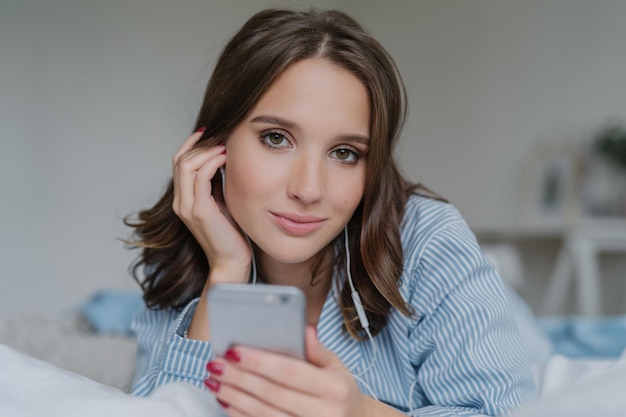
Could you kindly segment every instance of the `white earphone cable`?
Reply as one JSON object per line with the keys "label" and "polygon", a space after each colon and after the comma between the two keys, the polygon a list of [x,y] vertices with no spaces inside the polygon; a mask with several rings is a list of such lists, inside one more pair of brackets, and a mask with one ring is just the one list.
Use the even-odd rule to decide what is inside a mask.
{"label": "white earphone cable", "polygon": [[344,228],[344,236],[346,259],[346,272],[354,305],[361,325],[373,347],[373,353],[372,358],[367,366],[359,372],[353,375],[366,385],[369,390],[372,391],[370,387],[359,377],[369,371],[375,363],[378,355],[378,349],[373,337],[369,329],[369,323],[358,292],[353,283],[351,275],[351,269],[349,243],[347,225]]}

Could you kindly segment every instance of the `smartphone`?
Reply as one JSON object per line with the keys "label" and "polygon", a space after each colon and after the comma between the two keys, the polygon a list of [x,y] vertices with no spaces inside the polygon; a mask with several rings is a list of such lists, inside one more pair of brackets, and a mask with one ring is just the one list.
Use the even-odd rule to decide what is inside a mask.
{"label": "smartphone", "polygon": [[301,290],[292,286],[258,284],[254,285],[238,284],[217,284],[208,292],[208,309],[210,329],[210,338],[216,356],[221,356],[233,345],[243,345],[287,355],[305,360],[304,338],[306,322],[306,298]]}

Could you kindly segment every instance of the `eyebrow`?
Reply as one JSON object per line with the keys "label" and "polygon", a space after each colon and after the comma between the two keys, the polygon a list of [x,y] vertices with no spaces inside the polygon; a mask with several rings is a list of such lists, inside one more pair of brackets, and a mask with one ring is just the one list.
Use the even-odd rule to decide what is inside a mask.
{"label": "eyebrow", "polygon": [[296,124],[287,120],[275,116],[262,115],[254,117],[251,121],[251,123],[262,123],[273,124],[278,125],[287,129],[292,129],[296,128]]}
{"label": "eyebrow", "polygon": [[[299,128],[296,124],[288,120],[279,117],[267,115],[259,115],[250,120],[251,123],[259,123],[274,124],[289,130],[293,130]],[[365,145],[369,146],[370,142],[370,138],[368,136],[353,134],[346,134],[338,136],[343,140],[361,143]]]}

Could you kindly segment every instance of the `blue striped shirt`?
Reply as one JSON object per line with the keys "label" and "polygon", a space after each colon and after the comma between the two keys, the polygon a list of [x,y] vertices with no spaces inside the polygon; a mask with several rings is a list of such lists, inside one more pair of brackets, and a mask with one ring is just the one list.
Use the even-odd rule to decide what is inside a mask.
{"label": "blue striped shirt", "polygon": [[[357,380],[364,394],[370,394],[407,415],[433,416],[450,415],[501,415],[519,407],[534,395],[534,385],[530,366],[525,352],[501,282],[493,266],[482,254],[473,234],[456,209],[449,204],[413,195],[408,201],[401,226],[401,236],[404,260],[400,291],[417,313],[415,317],[408,317],[395,310],[390,313],[387,326],[374,338],[375,346],[369,341],[357,341],[341,330],[343,321],[334,290],[330,291],[322,310],[318,325],[318,337],[325,346],[336,354],[353,373],[360,376]],[[205,365],[212,358],[211,343],[183,338],[196,305],[196,298],[181,313],[170,310],[147,310],[132,323],[139,342],[136,374],[133,384],[133,394],[145,396],[162,384],[174,381],[185,381],[201,387],[207,375]]]}

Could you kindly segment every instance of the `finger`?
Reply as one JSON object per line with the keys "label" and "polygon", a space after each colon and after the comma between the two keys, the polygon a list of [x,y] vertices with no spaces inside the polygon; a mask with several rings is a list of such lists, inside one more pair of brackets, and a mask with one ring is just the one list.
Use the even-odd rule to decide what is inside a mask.
{"label": "finger", "polygon": [[178,163],[174,176],[174,186],[175,192],[173,204],[175,211],[178,215],[189,216],[193,207],[195,199],[195,186],[197,173],[210,160],[221,154],[220,146],[204,151],[198,152],[186,158],[182,161]]}
{"label": "finger", "polygon": [[212,208],[219,210],[219,208],[216,204],[210,205],[207,203],[213,200],[212,191],[211,180],[215,175],[220,166],[224,164],[226,157],[223,153],[209,158],[196,172],[194,178],[194,199],[192,211],[192,216],[197,219],[200,219],[208,214],[215,215],[219,213],[210,213]]}
{"label": "finger", "polygon": [[193,147],[198,141],[202,136],[206,128],[202,127],[188,137],[174,155],[172,159],[172,164],[174,168],[183,155],[193,148]]}
{"label": "finger", "polygon": [[295,415],[304,408],[310,408],[314,402],[313,398],[283,385],[279,385],[259,376],[245,371],[232,364],[224,368],[224,373],[219,376],[212,376],[213,382],[207,384],[216,395],[219,400],[233,406],[235,410],[243,415],[258,416],[272,416]]}
{"label": "finger", "polygon": [[174,210],[179,217],[188,217],[194,202],[194,187],[196,171],[212,156],[209,152],[202,152],[186,158],[182,161],[178,162],[174,171],[174,178],[173,176],[175,194],[173,204]]}
{"label": "finger", "polygon": [[280,385],[286,385],[295,390],[318,396],[323,396],[332,394],[337,387],[334,380],[328,384],[326,370],[310,363],[294,358],[283,355],[242,346],[238,346],[232,349],[228,352],[235,352],[234,355],[227,352],[227,358],[233,358],[238,356],[239,360],[236,364],[245,371],[251,373],[258,375]]}
{"label": "finger", "polygon": [[[245,395],[233,395],[228,393],[226,394],[219,394],[218,399],[224,404],[225,410],[230,417],[292,417],[294,416],[279,409],[274,408],[270,405],[253,397]],[[233,400],[228,400],[231,396]]]}
{"label": "finger", "polygon": [[177,151],[172,158],[172,173],[174,185],[174,191],[173,208],[176,214],[179,214],[181,191],[180,187],[176,187],[179,181],[180,172],[179,165],[184,158],[197,142],[204,132],[205,128],[200,128],[186,139],[185,141]]}

